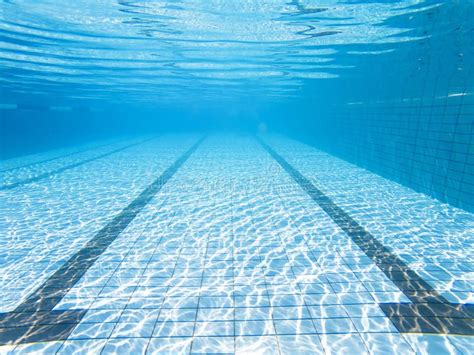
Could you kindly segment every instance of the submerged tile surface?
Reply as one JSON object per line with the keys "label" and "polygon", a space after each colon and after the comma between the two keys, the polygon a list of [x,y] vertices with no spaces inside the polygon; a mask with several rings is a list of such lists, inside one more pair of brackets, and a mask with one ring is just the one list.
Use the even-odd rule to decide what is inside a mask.
{"label": "submerged tile surface", "polygon": [[[23,353],[30,351],[65,354],[85,352],[182,353],[350,353],[467,353],[472,337],[456,335],[401,334],[379,305],[390,303],[408,303],[412,302],[395,284],[252,136],[210,135],[143,208],[56,305],[54,311],[85,312],[66,340],[3,346],[2,352]],[[199,136],[165,136],[122,152],[68,171],[34,185],[1,192],[6,242],[2,247],[2,286],[1,312],[10,312],[86,243],[100,229],[188,149]],[[472,253],[466,253],[474,227],[474,215],[443,204],[305,145],[281,136],[264,136],[264,141],[352,218],[449,301],[463,304],[472,303]]]}

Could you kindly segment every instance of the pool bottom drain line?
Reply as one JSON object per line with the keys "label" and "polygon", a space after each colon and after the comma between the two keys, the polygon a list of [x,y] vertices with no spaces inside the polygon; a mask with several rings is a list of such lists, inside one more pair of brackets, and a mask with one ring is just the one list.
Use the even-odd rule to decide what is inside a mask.
{"label": "pool bottom drain line", "polygon": [[0,191],[9,190],[13,189],[17,187],[25,185],[36,182],[43,179],[59,174],[66,171],[83,165],[114,154],[139,145],[143,144],[156,138],[157,137],[153,137],[143,140],[127,145],[99,155],[95,157],[90,158],[68,165],[62,167],[49,172],[43,173],[39,175],[19,181],[12,183],[0,186]]}
{"label": "pool bottom drain line", "polygon": [[383,303],[379,304],[384,313],[391,321],[400,333],[422,333],[445,334],[474,335],[474,304],[457,304],[451,303],[422,278],[401,259],[387,248],[320,190],[309,180],[260,138],[255,137],[260,144],[293,179],[321,208],[381,270],[400,290],[412,303]]}
{"label": "pool bottom drain line", "polygon": [[197,149],[206,137],[202,137],[144,190],[127,206],[78,251],[25,300],[11,312],[5,313],[0,313],[0,345],[9,345],[36,342],[66,340],[71,333],[87,312],[87,310],[54,310],[54,307],[58,304],[119,235],[152,199]]}

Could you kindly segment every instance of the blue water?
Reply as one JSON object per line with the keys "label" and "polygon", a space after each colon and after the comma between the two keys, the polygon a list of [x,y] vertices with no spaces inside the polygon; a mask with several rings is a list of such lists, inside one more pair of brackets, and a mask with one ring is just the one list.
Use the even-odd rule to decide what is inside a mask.
{"label": "blue water", "polygon": [[474,337],[473,250],[474,220],[474,1],[249,1],[2,1],[0,5],[0,353],[89,354],[129,353],[384,354],[471,354]]}

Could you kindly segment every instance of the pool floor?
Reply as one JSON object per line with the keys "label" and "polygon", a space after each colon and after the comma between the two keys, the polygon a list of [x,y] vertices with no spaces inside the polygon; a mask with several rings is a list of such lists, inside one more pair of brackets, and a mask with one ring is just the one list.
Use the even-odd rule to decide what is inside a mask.
{"label": "pool floor", "polygon": [[116,139],[82,145],[5,161],[0,168],[0,239],[0,353],[15,353],[153,353],[364,354],[472,354],[474,329],[472,236],[474,232],[474,215],[437,201],[300,142],[281,135],[193,134],[165,134],[157,136]]}

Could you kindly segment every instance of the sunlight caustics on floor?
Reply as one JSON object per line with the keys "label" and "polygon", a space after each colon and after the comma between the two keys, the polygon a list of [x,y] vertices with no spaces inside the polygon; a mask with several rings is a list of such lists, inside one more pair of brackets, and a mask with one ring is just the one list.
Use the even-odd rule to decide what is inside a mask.
{"label": "sunlight caustics on floor", "polygon": [[472,350],[473,320],[473,263],[469,236],[474,232],[474,215],[451,207],[283,135],[166,135],[109,141],[16,159],[2,167],[1,227],[7,241],[0,246],[1,270],[0,329],[0,353],[43,352],[65,354],[85,352],[154,353],[370,353],[374,354],[435,353],[467,354]]}
{"label": "sunlight caustics on floor", "polygon": [[474,355],[474,45],[474,1],[426,0],[271,0],[152,0],[57,1],[3,0],[0,9],[0,354],[291,354],[459,354]]}

